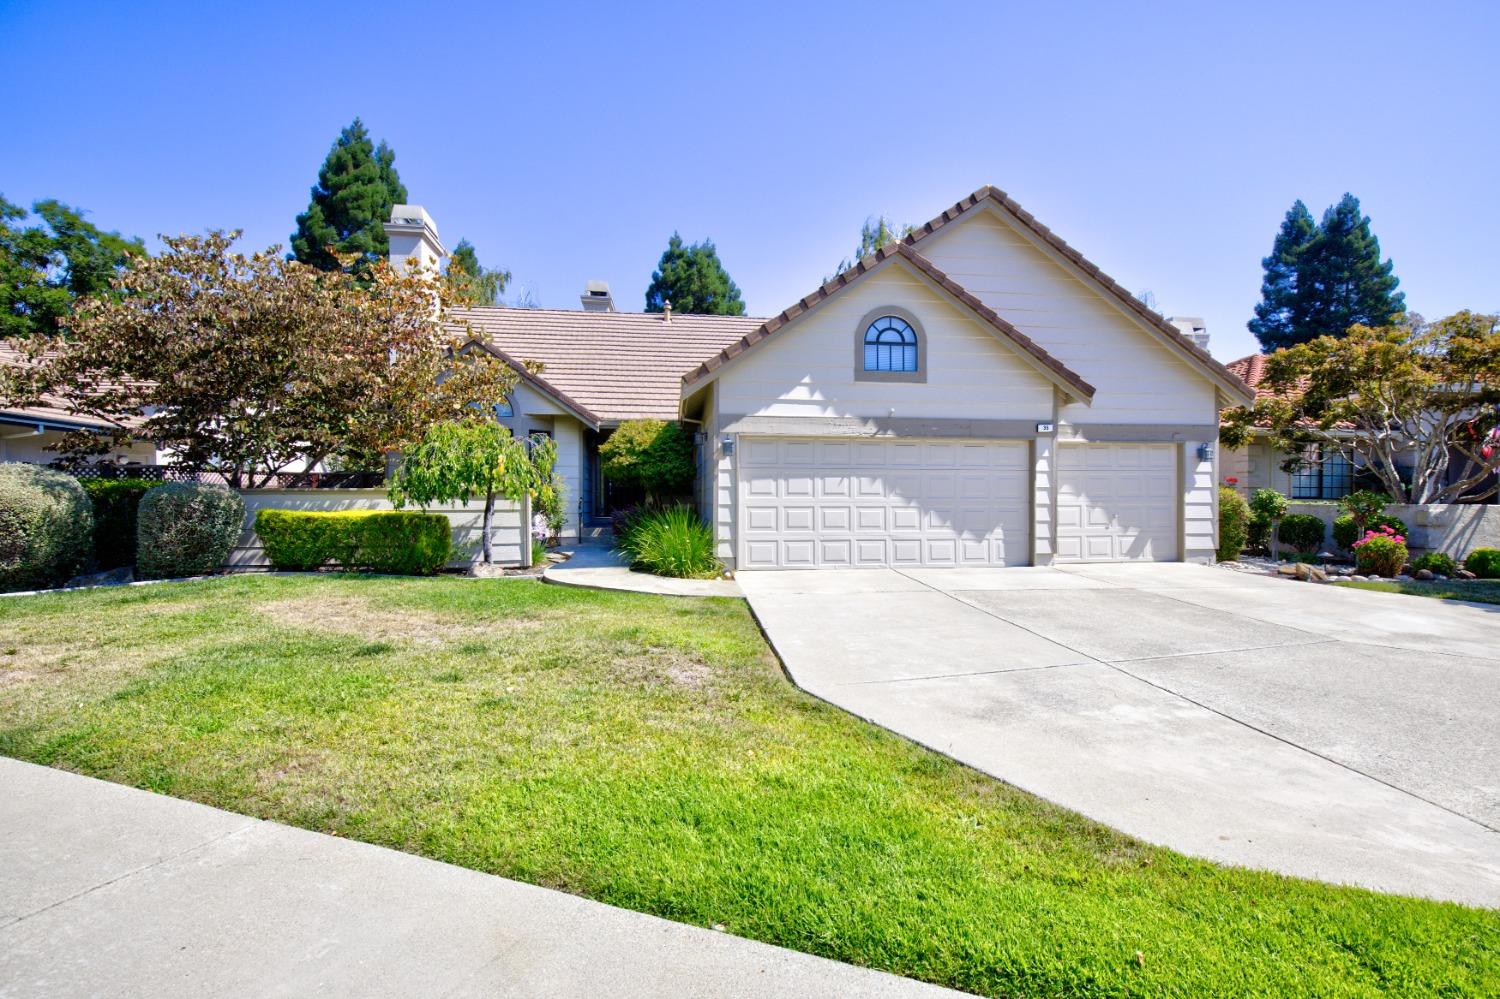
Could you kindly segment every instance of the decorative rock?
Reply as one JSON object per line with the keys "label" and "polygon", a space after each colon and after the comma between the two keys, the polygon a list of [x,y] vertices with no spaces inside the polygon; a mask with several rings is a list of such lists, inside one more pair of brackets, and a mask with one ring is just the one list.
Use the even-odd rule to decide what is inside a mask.
{"label": "decorative rock", "polygon": [[1316,566],[1311,566],[1311,579],[1316,582],[1328,582],[1330,577],[1328,572],[1323,568]]}
{"label": "decorative rock", "polygon": [[1396,580],[1400,582],[1408,582],[1412,581],[1413,577],[1403,572],[1396,577]]}
{"label": "decorative rock", "polygon": [[125,566],[109,570],[77,576],[71,579],[66,583],[66,587],[85,587],[123,585],[134,581],[133,566]]}
{"label": "decorative rock", "polygon": [[1469,570],[1461,568],[1457,570],[1455,574],[1456,578],[1463,580],[1473,580],[1477,578],[1476,574]]}
{"label": "decorative rock", "polygon": [[1301,563],[1282,563],[1277,566],[1277,572],[1281,575],[1291,577],[1297,577]]}
{"label": "decorative rock", "polygon": [[1435,578],[1435,574],[1429,569],[1424,568],[1416,570],[1413,574],[1414,579],[1422,581],[1431,581]]}

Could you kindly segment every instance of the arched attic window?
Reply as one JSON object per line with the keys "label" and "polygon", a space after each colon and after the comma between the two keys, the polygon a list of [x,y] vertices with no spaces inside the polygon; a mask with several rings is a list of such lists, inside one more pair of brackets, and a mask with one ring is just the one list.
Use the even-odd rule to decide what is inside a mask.
{"label": "arched attic window", "polygon": [[887,315],[878,318],[867,326],[864,336],[864,370],[868,372],[917,372],[919,368],[918,336],[911,324],[899,316]]}

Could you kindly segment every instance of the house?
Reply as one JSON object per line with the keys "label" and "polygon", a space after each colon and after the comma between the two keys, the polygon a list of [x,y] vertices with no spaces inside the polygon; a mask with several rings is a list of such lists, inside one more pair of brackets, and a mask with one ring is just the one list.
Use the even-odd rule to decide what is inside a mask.
{"label": "house", "polygon": [[[62,457],[58,447],[70,432],[83,431],[103,434],[111,432],[116,428],[106,421],[69,411],[62,400],[45,396],[37,406],[0,408],[0,462],[52,463]],[[133,441],[95,460],[122,466],[158,464],[160,454],[151,442]],[[0,365],[16,367],[26,363],[21,353],[11,346],[0,343]],[[121,421],[127,428],[133,422],[127,418]]]}
{"label": "house", "polygon": [[[604,286],[589,285],[578,310],[471,309],[461,315],[488,348],[515,366],[541,361],[541,373],[523,379],[498,417],[516,430],[551,432],[576,505],[566,536],[608,512],[613,498],[598,473],[597,444],[622,420],[647,416],[681,420],[695,432],[701,461],[696,503],[714,527],[721,559],[739,570],[876,566],[989,566],[1137,560],[1211,560],[1215,548],[1218,413],[1253,399],[1253,391],[1182,329],[1150,310],[1002,192],[986,186],[769,319],[617,313]],[[389,228],[393,262],[435,261],[444,255],[433,221],[417,206],[397,206]]]}
{"label": "house", "polygon": [[[1339,451],[1326,445],[1310,445],[1300,463],[1290,472],[1286,467],[1289,456],[1270,444],[1267,429],[1253,428],[1251,442],[1242,448],[1226,450],[1221,458],[1221,471],[1225,480],[1234,479],[1233,486],[1246,496],[1257,489],[1268,488],[1296,500],[1338,500],[1355,489],[1355,463],[1352,453]],[[1225,366],[1254,390],[1258,399],[1272,398],[1275,394],[1264,384],[1266,355],[1254,354],[1230,362]]]}

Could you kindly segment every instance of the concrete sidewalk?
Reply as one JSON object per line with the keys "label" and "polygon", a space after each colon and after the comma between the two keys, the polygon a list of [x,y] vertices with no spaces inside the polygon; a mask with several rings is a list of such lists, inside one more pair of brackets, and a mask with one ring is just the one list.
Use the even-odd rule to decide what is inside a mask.
{"label": "concrete sidewalk", "polygon": [[959,993],[609,906],[393,851],[284,826],[0,757],[0,997],[140,996],[593,997],[953,996]]}
{"label": "concrete sidewalk", "polygon": [[632,570],[621,555],[613,548],[604,544],[586,544],[575,547],[568,560],[550,566],[543,571],[543,580],[553,584],[600,590],[613,590],[675,596],[708,596],[741,598],[745,595],[733,579],[681,579],[658,576]]}

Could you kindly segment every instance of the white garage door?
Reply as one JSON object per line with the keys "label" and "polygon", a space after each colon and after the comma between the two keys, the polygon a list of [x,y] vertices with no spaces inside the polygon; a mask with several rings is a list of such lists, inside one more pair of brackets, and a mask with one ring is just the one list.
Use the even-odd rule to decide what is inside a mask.
{"label": "white garage door", "polygon": [[746,569],[1029,564],[1029,446],[1023,442],[966,440],[897,440],[743,437],[739,438],[739,568]]}
{"label": "white garage door", "polygon": [[1176,445],[1104,444],[1063,444],[1058,447],[1057,560],[1065,562],[1094,562],[1140,560],[1172,561],[1178,558],[1177,510],[1181,502],[1177,494]]}

